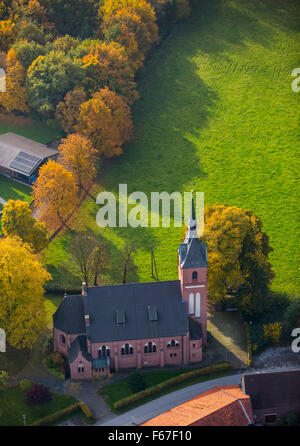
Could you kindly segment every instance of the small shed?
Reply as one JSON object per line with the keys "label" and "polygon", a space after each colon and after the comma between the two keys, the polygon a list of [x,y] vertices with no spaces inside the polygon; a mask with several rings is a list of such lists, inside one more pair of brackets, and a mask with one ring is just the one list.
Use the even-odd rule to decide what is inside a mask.
{"label": "small shed", "polygon": [[58,156],[59,152],[57,150],[22,136],[10,132],[0,135],[0,173],[28,184],[32,184],[37,179],[39,168],[50,159],[55,160]]}

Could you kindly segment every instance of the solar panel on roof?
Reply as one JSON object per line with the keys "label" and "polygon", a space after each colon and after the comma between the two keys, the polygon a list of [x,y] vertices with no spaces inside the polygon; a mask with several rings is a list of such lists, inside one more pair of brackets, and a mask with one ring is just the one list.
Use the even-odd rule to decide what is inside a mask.
{"label": "solar panel on roof", "polygon": [[28,175],[40,164],[41,160],[42,159],[38,157],[21,151],[14,159],[10,164],[9,167],[20,172],[24,173]]}

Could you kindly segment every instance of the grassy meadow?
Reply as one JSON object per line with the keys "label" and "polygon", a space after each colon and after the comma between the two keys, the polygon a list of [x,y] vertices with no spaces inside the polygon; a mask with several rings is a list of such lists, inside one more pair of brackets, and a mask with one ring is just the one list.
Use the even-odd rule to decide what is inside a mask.
{"label": "grassy meadow", "polygon": [[[133,139],[124,149],[124,155],[107,166],[94,188],[93,196],[104,189],[118,194],[119,183],[128,184],[128,192],[143,191],[149,196],[151,191],[188,191],[192,188],[205,194],[205,204],[224,203],[250,209],[261,217],[273,248],[270,260],[276,274],[272,288],[277,292],[292,295],[300,289],[299,262],[300,258],[299,243],[299,95],[291,90],[292,70],[299,65],[299,18],[300,6],[298,0],[214,0],[202,0],[193,14],[187,21],[176,26],[148,63],[139,80],[140,99],[134,105],[133,114],[135,130]],[[95,233],[104,235],[111,250],[111,270],[103,276],[104,283],[121,283],[120,249],[125,242],[135,242],[138,249],[134,257],[135,267],[129,273],[129,281],[152,281],[150,247],[154,247],[159,280],[177,279],[177,249],[183,228],[112,228],[103,230],[96,225],[96,213],[99,208],[91,197],[83,204],[75,223],[76,229],[91,228]],[[45,262],[54,278],[50,287],[65,288],[80,284],[69,263],[70,234],[65,233],[55,239],[45,254]]]}

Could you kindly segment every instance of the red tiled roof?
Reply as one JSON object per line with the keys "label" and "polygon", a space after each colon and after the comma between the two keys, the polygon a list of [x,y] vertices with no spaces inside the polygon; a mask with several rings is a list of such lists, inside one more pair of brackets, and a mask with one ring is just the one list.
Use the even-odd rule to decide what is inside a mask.
{"label": "red tiled roof", "polygon": [[246,426],[253,422],[253,417],[252,413],[251,400],[249,396],[244,394],[238,386],[216,386],[210,390],[144,423],[143,426],[189,426],[193,425],[202,426]]}

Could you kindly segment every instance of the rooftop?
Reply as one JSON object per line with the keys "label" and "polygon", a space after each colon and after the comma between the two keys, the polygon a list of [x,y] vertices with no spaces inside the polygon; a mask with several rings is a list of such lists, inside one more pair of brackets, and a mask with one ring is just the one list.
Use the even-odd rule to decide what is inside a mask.
{"label": "rooftop", "polygon": [[29,176],[39,165],[45,158],[56,156],[60,152],[45,145],[16,134],[10,132],[0,135],[0,166],[4,167],[10,170]]}
{"label": "rooftop", "polygon": [[189,426],[193,425],[220,426],[245,426],[253,423],[253,419],[251,405],[250,397],[244,394],[238,386],[216,386],[210,390],[146,422],[142,426]]}

